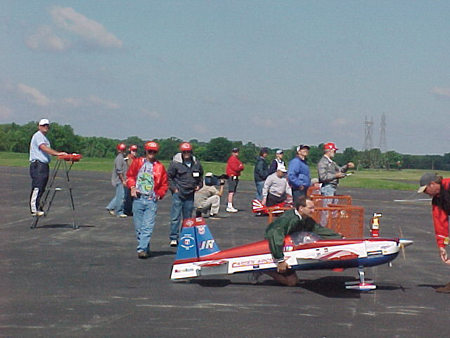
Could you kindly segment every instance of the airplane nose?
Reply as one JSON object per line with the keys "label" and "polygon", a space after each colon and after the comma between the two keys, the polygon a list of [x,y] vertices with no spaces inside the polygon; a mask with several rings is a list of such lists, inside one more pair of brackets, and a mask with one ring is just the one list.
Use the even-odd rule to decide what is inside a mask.
{"label": "airplane nose", "polygon": [[414,243],[413,242],[412,240],[404,239],[400,239],[399,242],[401,246],[406,247]]}

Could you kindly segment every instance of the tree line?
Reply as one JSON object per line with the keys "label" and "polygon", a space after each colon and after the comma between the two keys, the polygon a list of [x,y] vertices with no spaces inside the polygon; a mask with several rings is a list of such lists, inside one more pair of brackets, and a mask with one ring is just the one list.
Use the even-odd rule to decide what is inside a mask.
{"label": "tree line", "polygon": [[[450,152],[443,155],[406,155],[391,151],[383,153],[377,148],[367,151],[358,151],[351,146],[336,154],[335,161],[341,165],[353,161],[358,168],[387,169],[417,169],[450,170]],[[132,136],[125,139],[113,139],[102,137],[86,137],[75,134],[71,126],[52,123],[51,130],[47,135],[54,149],[65,151],[79,153],[86,157],[111,158],[116,157],[116,145],[122,142],[129,146],[135,143],[139,148],[139,154],[143,156],[143,146],[146,141],[136,136]],[[259,154],[261,147],[251,142],[245,144],[240,141],[231,141],[224,137],[212,138],[209,142],[204,142],[193,139],[188,141],[193,145],[195,155],[202,161],[219,162],[226,162],[232,148],[236,147],[240,148],[240,159],[245,163],[254,163],[255,159]],[[13,123],[0,125],[0,151],[24,153],[29,153],[29,145],[32,135],[38,130],[35,121],[22,125]],[[179,145],[183,140],[173,137],[163,139],[154,139],[160,146],[159,159],[164,160],[171,160],[174,154],[179,151]],[[309,157],[309,163],[316,164],[323,154],[322,148],[323,144],[311,145]],[[284,150],[286,163],[296,155],[296,145]],[[269,159],[275,158],[276,149],[269,149]]]}

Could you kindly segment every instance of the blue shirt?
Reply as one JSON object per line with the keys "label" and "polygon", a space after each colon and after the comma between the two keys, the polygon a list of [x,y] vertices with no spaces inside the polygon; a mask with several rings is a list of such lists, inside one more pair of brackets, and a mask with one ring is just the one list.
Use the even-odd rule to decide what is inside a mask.
{"label": "blue shirt", "polygon": [[303,160],[297,156],[289,162],[288,175],[289,183],[293,190],[296,190],[303,186],[305,190],[311,185],[310,172],[309,167],[306,162],[306,160]]}
{"label": "blue shirt", "polygon": [[51,159],[51,156],[45,152],[40,149],[40,145],[44,144],[45,145],[50,148],[50,143],[48,139],[46,137],[41,131],[37,131],[33,136],[30,143],[30,156],[29,158],[30,162],[37,161],[39,161],[43,163],[50,163]]}

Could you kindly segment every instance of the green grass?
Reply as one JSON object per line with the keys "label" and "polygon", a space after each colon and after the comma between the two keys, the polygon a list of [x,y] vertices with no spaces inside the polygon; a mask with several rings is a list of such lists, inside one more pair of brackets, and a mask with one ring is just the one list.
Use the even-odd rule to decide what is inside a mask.
{"label": "green grass", "polygon": [[[421,175],[429,170],[403,170],[399,171],[395,170],[390,171],[384,170],[359,170],[354,174],[340,181],[340,187],[351,187],[371,189],[410,190],[416,190],[418,187],[418,181]],[[93,158],[84,158],[79,162],[74,164],[73,170],[98,171],[108,172],[112,170],[113,159]],[[13,166],[26,167],[29,165],[28,158],[28,154],[24,154],[7,152],[0,152],[0,166]],[[208,162],[202,162],[205,172],[211,172],[217,175],[225,173],[226,163]],[[247,164],[240,179],[249,181],[253,180],[253,165]],[[450,177],[450,172],[439,171],[439,174],[445,177]],[[311,167],[312,176],[316,177],[316,171],[315,167]],[[170,161],[162,161],[167,168]]]}

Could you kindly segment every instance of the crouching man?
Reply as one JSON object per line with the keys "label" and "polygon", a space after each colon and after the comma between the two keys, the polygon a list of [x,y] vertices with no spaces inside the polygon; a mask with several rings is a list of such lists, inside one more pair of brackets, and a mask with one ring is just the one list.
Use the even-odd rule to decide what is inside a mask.
{"label": "crouching man", "polygon": [[277,272],[265,272],[279,283],[289,286],[294,286],[298,283],[298,279],[296,273],[287,263],[284,258],[283,249],[285,236],[298,231],[305,231],[314,233],[325,239],[342,239],[341,235],[328,228],[323,227],[310,217],[314,210],[314,204],[312,200],[306,196],[302,196],[294,201],[295,209],[287,211],[268,226],[264,237],[268,240],[271,253],[277,265]]}
{"label": "crouching man", "polygon": [[[219,219],[218,212],[219,214],[221,196],[223,195],[224,185],[225,182],[224,179],[216,180],[219,182],[216,182],[215,178],[211,172],[205,173],[205,178],[203,187],[199,190],[195,192],[194,197],[194,205],[196,209],[196,217],[201,217],[204,213],[212,219]],[[215,186],[215,183],[219,183],[220,186],[218,190]]]}

